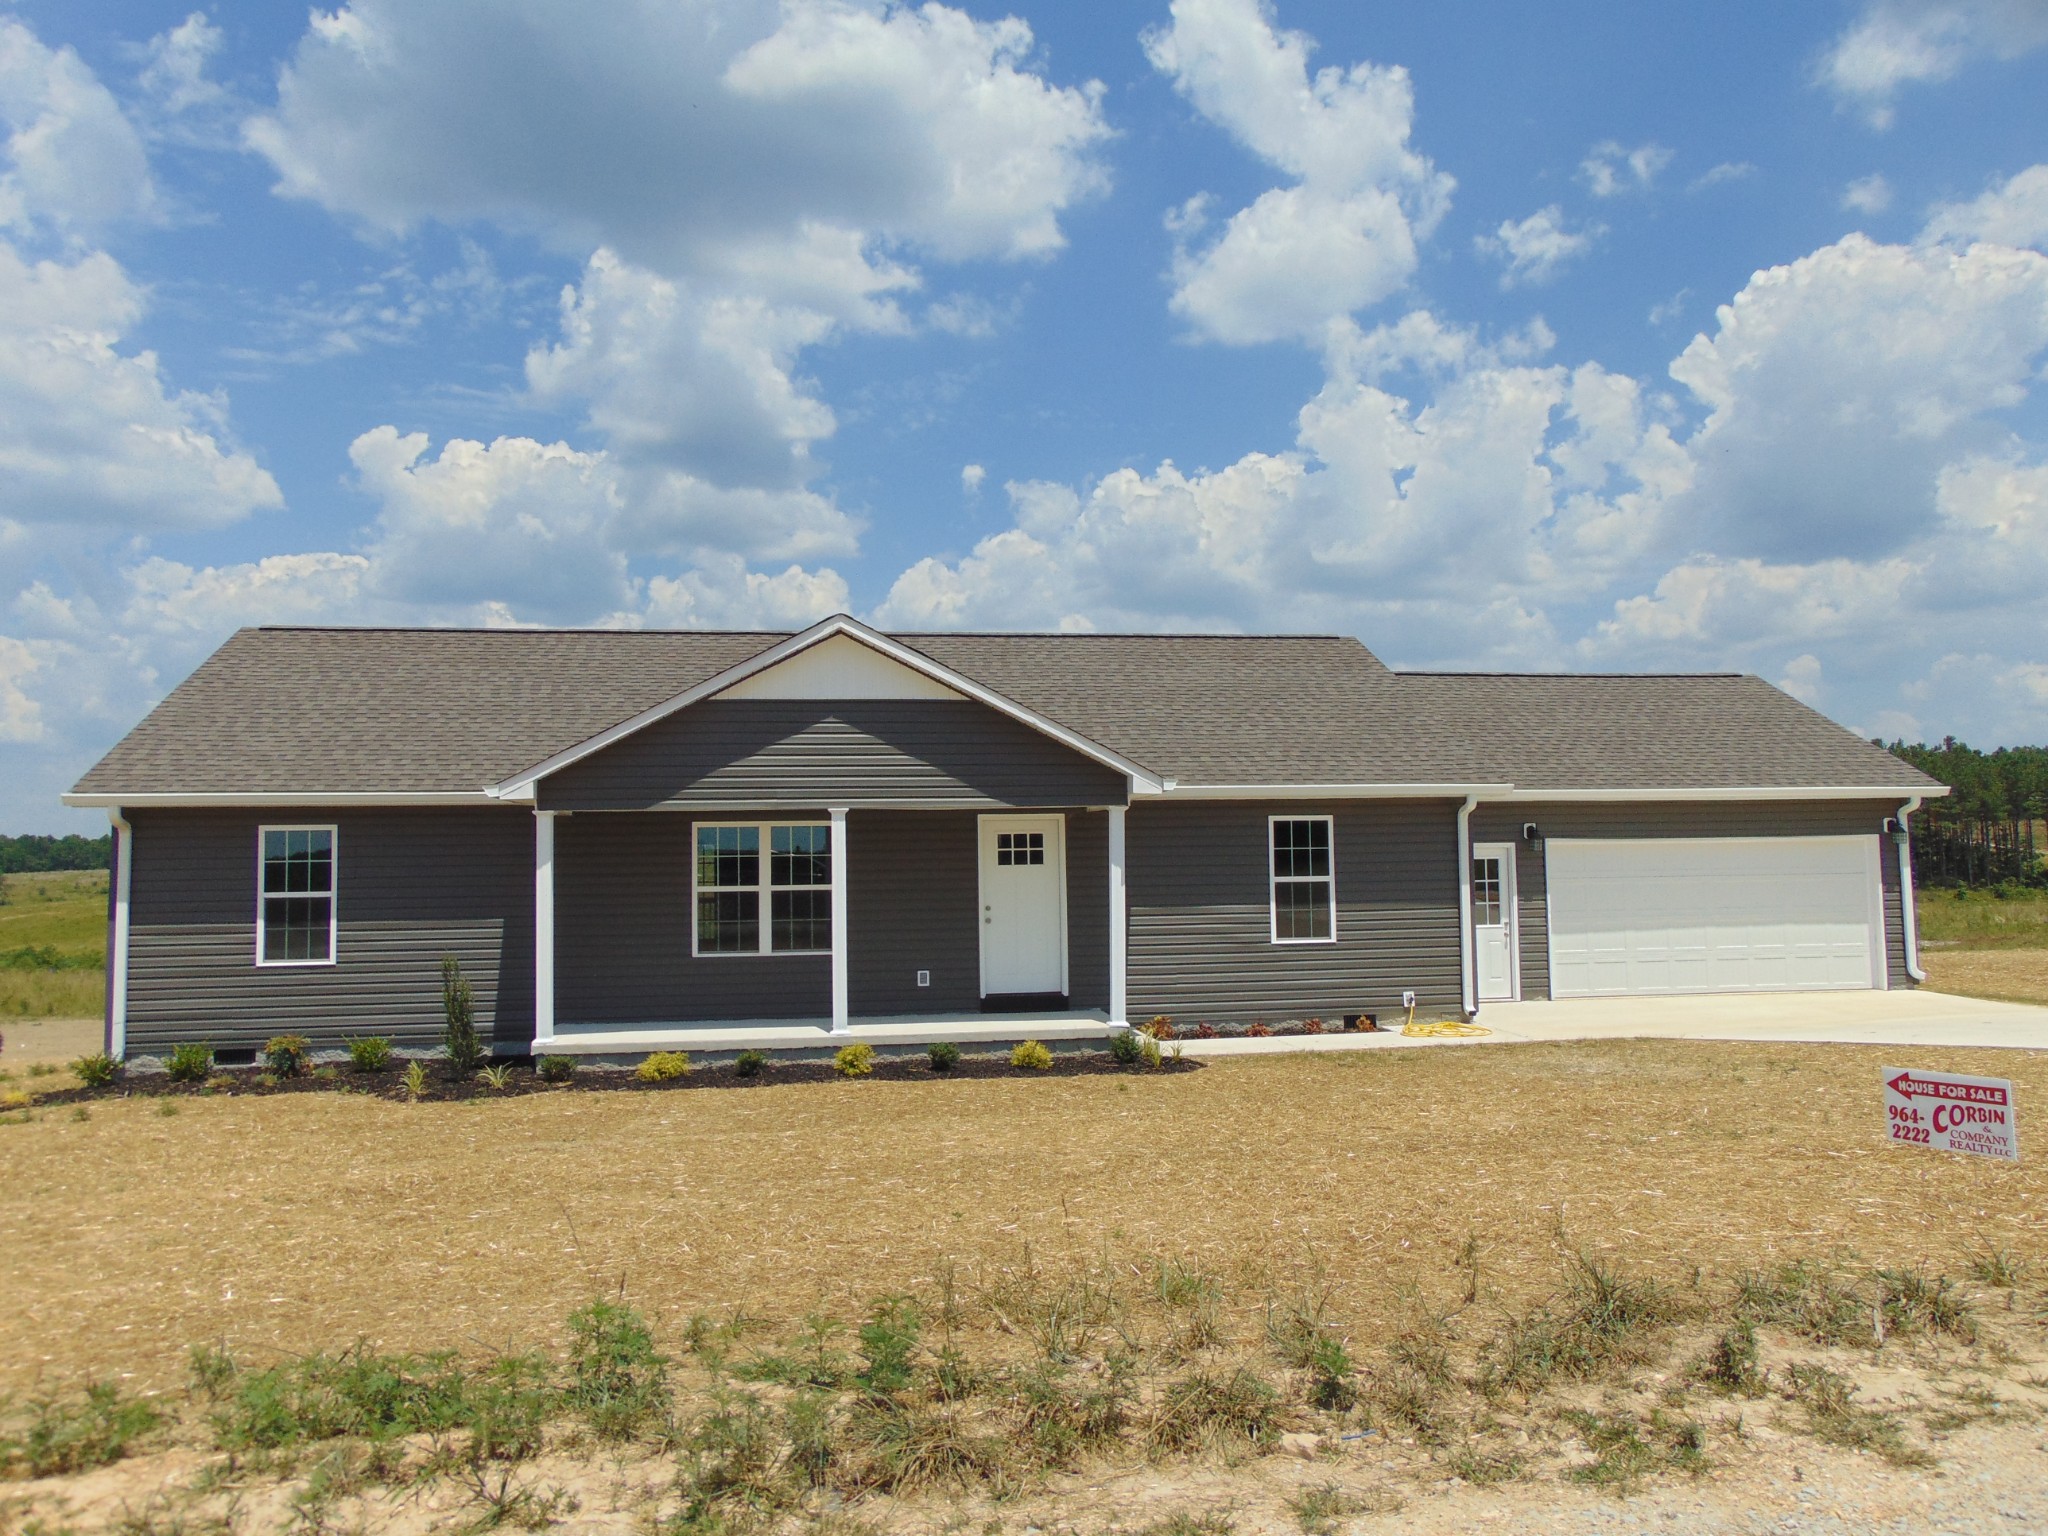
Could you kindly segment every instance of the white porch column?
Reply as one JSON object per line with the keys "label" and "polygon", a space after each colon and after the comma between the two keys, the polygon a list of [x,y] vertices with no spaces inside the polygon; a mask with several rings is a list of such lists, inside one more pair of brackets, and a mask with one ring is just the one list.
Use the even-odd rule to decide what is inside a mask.
{"label": "white porch column", "polygon": [[535,1048],[554,1042],[556,1025],[554,875],[555,811],[535,810]]}
{"label": "white porch column", "polygon": [[848,944],[848,885],[847,806],[828,807],[830,819],[831,930],[831,976],[832,1034],[842,1035],[850,1032]]}
{"label": "white porch column", "polygon": [[1114,1026],[1128,1023],[1127,983],[1126,811],[1125,807],[1108,807],[1109,1005],[1109,1022]]}

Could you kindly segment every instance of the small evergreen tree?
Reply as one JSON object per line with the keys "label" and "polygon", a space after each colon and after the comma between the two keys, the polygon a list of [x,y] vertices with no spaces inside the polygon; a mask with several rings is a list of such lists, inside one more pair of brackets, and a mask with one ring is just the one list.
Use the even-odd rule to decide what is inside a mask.
{"label": "small evergreen tree", "polygon": [[454,1071],[463,1077],[473,1073],[482,1063],[485,1052],[474,1024],[474,1001],[471,985],[461,972],[459,961],[454,955],[445,955],[442,961],[444,1013],[445,1017],[444,1050]]}

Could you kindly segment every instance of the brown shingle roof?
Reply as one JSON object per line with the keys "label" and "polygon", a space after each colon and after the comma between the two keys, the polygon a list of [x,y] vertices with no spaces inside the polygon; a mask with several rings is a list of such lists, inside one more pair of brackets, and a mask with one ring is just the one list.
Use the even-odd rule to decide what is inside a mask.
{"label": "brown shingle roof", "polygon": [[[1733,676],[1450,675],[1390,672],[1357,641],[1346,637],[993,634],[911,634],[900,642],[1156,772],[1189,785],[1508,783],[1534,788],[1927,786],[1931,781],[1757,678]],[[688,689],[786,638],[766,633],[264,628],[239,631],[82,778],[78,792],[108,794],[468,792],[502,780]]]}

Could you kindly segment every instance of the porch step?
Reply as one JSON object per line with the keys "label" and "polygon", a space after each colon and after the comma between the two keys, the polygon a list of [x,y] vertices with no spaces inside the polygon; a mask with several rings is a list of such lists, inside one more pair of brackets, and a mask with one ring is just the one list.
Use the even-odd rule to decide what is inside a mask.
{"label": "porch step", "polygon": [[850,1043],[865,1042],[886,1055],[948,1040],[968,1050],[989,1049],[1033,1038],[1047,1044],[1105,1042],[1112,1031],[1105,1012],[1085,1010],[1045,1014],[868,1017],[853,1019],[846,1034],[833,1034],[829,1019],[635,1023],[631,1026],[560,1024],[553,1042],[535,1046],[537,1054],[631,1057],[654,1051],[678,1050],[715,1056],[749,1050],[829,1054]]}

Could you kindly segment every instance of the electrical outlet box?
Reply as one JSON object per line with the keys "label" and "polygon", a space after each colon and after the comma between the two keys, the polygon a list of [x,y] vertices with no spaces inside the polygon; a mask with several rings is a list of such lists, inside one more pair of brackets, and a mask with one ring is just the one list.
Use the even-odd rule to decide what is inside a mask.
{"label": "electrical outlet box", "polygon": [[916,972],[916,985],[921,988],[929,987],[931,983],[931,972],[927,969],[921,969]]}
{"label": "electrical outlet box", "polygon": [[1413,1009],[1417,1004],[1417,993],[1412,990],[1403,990],[1401,1000],[1403,1008]]}

